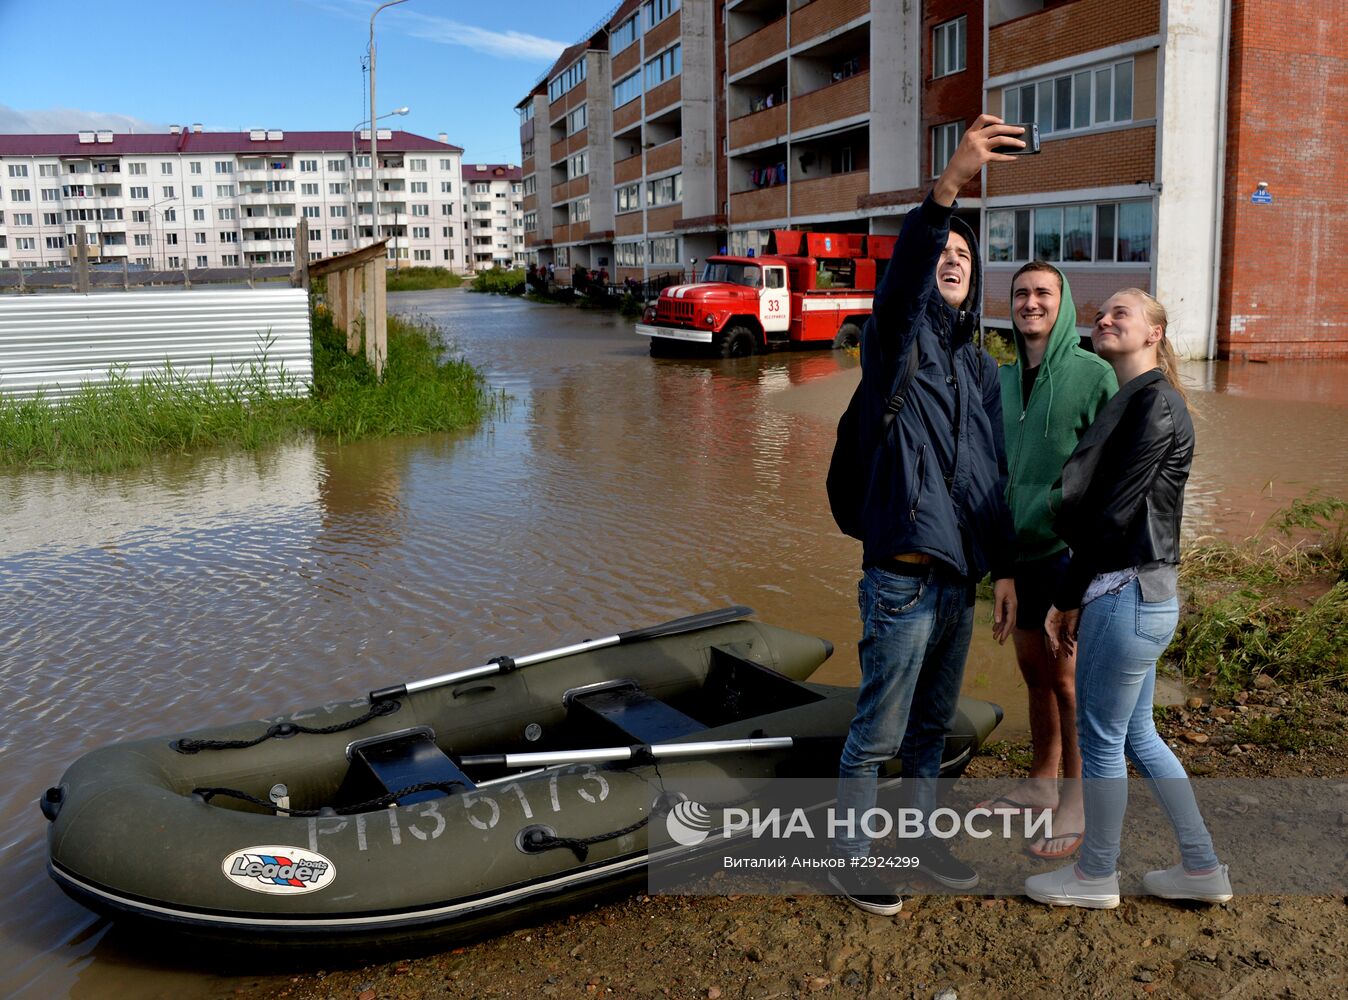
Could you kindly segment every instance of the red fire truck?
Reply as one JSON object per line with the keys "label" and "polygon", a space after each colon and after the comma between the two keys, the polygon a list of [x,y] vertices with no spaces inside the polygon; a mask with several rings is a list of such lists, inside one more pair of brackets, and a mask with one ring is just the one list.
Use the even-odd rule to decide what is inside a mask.
{"label": "red fire truck", "polygon": [[778,347],[805,345],[857,346],[862,326],[871,312],[874,289],[893,252],[896,236],[814,233],[784,230],[774,232],[768,252],[761,257],[717,255],[707,259],[699,282],[663,289],[655,306],[648,307],[635,332],[649,338],[652,356],[668,356],[687,346],[704,345],[725,357],[740,357]]}

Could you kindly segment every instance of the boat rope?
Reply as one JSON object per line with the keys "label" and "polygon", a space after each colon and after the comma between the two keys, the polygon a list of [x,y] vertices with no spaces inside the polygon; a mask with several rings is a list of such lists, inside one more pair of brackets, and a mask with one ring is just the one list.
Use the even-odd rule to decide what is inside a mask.
{"label": "boat rope", "polygon": [[217,796],[232,798],[263,807],[275,813],[297,818],[350,815],[382,809],[394,804],[402,797],[428,791],[439,791],[447,795],[472,790],[466,783],[458,781],[434,781],[414,784],[385,794],[381,796],[346,806],[304,810],[287,808],[236,789],[221,787],[195,787],[191,794],[207,803]]}
{"label": "boat rope", "polygon": [[203,750],[243,749],[252,747],[274,738],[286,738],[299,734],[327,735],[352,729],[374,719],[398,711],[402,704],[396,700],[387,700],[372,704],[368,711],[362,715],[344,722],[322,727],[311,727],[293,722],[280,722],[269,727],[262,735],[250,740],[225,740],[182,738],[170,742],[171,749],[183,754],[193,754]]}
{"label": "boat rope", "polygon": [[579,862],[586,862],[588,855],[588,849],[590,845],[618,838],[637,831],[649,823],[651,816],[648,815],[633,823],[620,829],[587,837],[578,838],[557,836],[542,828],[531,830],[525,846],[529,853],[537,853],[558,848],[566,848],[571,850]]}

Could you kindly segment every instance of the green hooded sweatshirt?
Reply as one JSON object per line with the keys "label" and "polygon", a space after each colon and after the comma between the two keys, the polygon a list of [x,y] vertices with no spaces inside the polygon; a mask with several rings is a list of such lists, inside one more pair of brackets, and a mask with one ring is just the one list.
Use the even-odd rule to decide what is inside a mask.
{"label": "green hooded sweatshirt", "polygon": [[1025,341],[1017,329],[1014,334],[1017,362],[999,368],[1002,408],[1009,473],[1007,496],[1017,535],[1016,560],[1022,562],[1045,558],[1067,547],[1052,529],[1052,522],[1061,502],[1061,488],[1058,482],[1064,465],[1103,404],[1118,391],[1115,373],[1107,362],[1081,347],[1076,329],[1076,309],[1068,282],[1063,276],[1061,305],[1028,400],[1023,398],[1022,375],[1026,365]]}

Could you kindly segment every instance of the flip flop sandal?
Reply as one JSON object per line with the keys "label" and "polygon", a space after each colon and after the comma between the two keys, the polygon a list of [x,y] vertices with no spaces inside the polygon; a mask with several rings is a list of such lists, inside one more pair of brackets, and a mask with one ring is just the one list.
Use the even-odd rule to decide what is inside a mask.
{"label": "flip flop sandal", "polygon": [[1056,851],[1036,850],[1034,844],[1027,848],[1027,853],[1037,858],[1045,860],[1059,860],[1067,858],[1076,853],[1084,840],[1084,833],[1057,834],[1042,841],[1045,845],[1058,841],[1068,840],[1070,844],[1065,848]]}

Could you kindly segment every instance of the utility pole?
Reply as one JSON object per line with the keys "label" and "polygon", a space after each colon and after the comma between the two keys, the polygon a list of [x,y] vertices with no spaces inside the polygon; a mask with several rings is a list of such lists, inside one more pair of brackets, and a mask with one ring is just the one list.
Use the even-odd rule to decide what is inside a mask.
{"label": "utility pole", "polygon": [[378,164],[377,141],[376,84],[376,49],[374,31],[375,18],[383,9],[406,2],[406,0],[388,0],[373,11],[370,20],[369,34],[370,80],[370,107],[369,111],[371,135],[371,166],[373,229],[374,242],[379,241]]}

